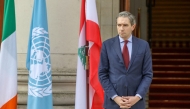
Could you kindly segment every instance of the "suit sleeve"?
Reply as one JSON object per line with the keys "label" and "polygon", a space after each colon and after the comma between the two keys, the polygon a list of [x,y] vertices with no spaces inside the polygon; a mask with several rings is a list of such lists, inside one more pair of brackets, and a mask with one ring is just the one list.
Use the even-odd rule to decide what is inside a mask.
{"label": "suit sleeve", "polygon": [[152,69],[152,58],[150,49],[148,43],[146,43],[146,45],[144,57],[143,61],[142,76],[142,80],[138,88],[136,93],[141,95],[143,98],[145,97],[148,90],[152,81],[153,74]]}
{"label": "suit sleeve", "polygon": [[108,57],[106,47],[104,42],[102,45],[100,60],[99,67],[99,79],[102,86],[107,97],[111,98],[110,99],[115,95],[117,95],[117,94],[112,84],[109,79],[109,66],[110,68],[109,63],[109,59]]}

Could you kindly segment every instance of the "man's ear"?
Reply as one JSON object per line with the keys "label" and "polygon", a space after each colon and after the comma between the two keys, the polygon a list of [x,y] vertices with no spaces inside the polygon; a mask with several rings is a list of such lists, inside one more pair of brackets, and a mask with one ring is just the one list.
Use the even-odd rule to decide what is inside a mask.
{"label": "man's ear", "polygon": [[136,25],[135,23],[133,26],[132,24],[132,31],[135,29]]}

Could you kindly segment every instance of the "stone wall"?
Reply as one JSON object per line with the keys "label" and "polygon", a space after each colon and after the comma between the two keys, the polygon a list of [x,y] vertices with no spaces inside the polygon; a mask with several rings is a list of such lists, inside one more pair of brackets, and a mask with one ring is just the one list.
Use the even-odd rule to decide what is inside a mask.
{"label": "stone wall", "polygon": [[[46,0],[47,7],[48,23],[50,42],[52,69],[65,70],[71,70],[76,69],[77,64],[77,60],[78,38],[79,34],[80,12],[80,8],[81,0]],[[32,19],[33,1],[35,0],[15,0],[16,21],[17,39],[18,64],[18,68],[21,69],[25,69],[26,57],[27,50],[31,19]],[[102,41],[103,41],[116,35],[117,35],[116,26],[116,19],[115,19],[119,11],[119,0],[96,0],[97,5],[97,9]]]}

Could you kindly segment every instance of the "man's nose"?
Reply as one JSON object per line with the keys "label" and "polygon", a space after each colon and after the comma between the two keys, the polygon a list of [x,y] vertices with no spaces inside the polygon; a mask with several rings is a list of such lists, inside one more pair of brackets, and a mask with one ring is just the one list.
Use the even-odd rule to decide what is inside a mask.
{"label": "man's nose", "polygon": [[125,29],[123,28],[125,27],[121,26],[121,30]]}

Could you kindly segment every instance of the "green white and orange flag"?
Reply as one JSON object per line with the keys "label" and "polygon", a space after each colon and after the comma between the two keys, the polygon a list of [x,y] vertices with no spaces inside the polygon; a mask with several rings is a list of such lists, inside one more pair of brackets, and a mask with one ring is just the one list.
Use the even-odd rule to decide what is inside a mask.
{"label": "green white and orange flag", "polygon": [[15,11],[14,0],[4,0],[4,11],[3,24],[1,44],[0,55],[0,109],[17,109],[17,60],[16,33],[15,13]]}

